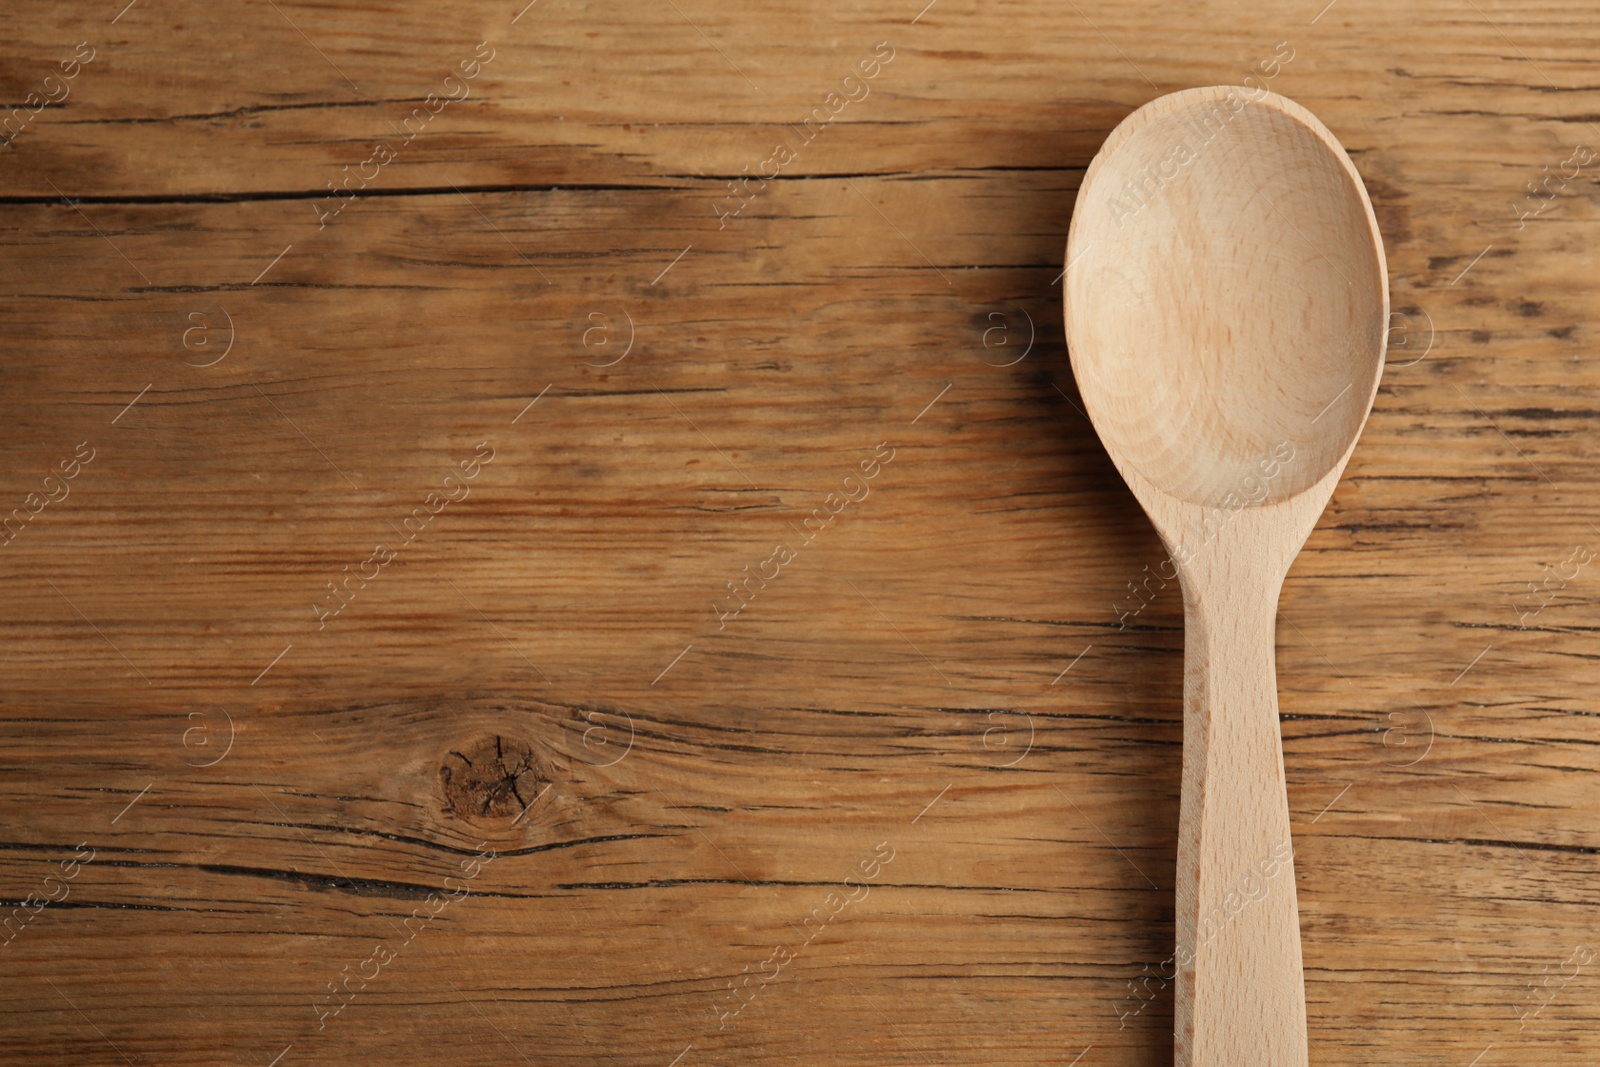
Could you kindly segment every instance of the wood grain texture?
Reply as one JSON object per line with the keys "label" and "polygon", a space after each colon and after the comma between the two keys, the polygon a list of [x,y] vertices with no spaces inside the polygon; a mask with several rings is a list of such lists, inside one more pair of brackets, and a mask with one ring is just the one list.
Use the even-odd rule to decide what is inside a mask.
{"label": "wood grain texture", "polygon": [[[1171,1059],[1173,896],[1180,760],[1183,638],[1179,590],[1153,575],[1165,553],[1078,407],[1054,283],[1082,170],[1116,122],[1161,92],[1242,80],[1287,41],[1294,54],[1268,84],[1316,112],[1352,153],[1383,227],[1395,311],[1389,365],[1364,437],[1280,599],[1277,664],[1314,1065],[1591,1065],[1600,1051],[1596,579],[1595,182],[1595,22],[1578,3],[1078,4],[615,5],[567,0],[435,6],[37,4],[8,14],[0,97],[12,108],[55,94],[80,41],[95,55],[0,151],[0,425],[5,426],[0,541],[0,894],[6,899],[0,1048],[26,1064],[599,1063],[656,1067],[743,1063],[1162,1064]],[[379,140],[394,154],[331,222],[328,184],[373,167]],[[887,40],[895,54],[869,81],[846,84]],[[456,93],[480,41],[495,55]],[[404,146],[415,109],[439,108]]]}

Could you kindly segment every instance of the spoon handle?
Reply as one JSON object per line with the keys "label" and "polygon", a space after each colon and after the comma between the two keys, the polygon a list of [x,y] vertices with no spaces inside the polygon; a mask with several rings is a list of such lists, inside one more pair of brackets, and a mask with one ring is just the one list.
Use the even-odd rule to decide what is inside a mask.
{"label": "spoon handle", "polygon": [[1177,975],[1175,994],[1175,1061],[1178,1067],[1306,1067],[1308,1054],[1301,947],[1274,667],[1275,617],[1281,571],[1237,561],[1239,565],[1213,565],[1184,574],[1186,628],[1183,762],[1176,889]]}

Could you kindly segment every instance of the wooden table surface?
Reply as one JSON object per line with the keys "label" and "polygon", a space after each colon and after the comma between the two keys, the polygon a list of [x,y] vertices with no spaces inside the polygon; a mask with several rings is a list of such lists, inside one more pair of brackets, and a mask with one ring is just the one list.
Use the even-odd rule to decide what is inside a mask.
{"label": "wooden table surface", "polygon": [[494,0],[455,5],[111,0],[11,10],[0,72],[0,425],[2,432],[0,695],[0,1059],[24,1064],[959,1064],[1152,1065],[1170,1062],[1172,917],[1181,723],[1182,606],[1159,544],[1081,413],[1062,338],[1058,273],[1082,170],[1117,121],[1155,95],[1205,83],[1265,85],[1310,107],[1340,137],[1367,182],[1385,237],[1395,310],[1390,360],[1365,437],[1282,593],[1277,659],[1314,1065],[1586,1065],[1600,1061],[1600,704],[1596,326],[1600,33],[1588,4],[1445,0],[1169,4],[879,1],[823,5]]}

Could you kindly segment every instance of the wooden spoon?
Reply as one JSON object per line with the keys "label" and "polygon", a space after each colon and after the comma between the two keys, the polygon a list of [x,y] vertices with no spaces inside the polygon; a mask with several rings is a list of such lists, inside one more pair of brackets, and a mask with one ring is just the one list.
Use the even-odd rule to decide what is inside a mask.
{"label": "wooden spoon", "polygon": [[1077,198],[1066,251],[1065,322],[1073,369],[1092,421],[1115,464],[1156,527],[1182,583],[1186,627],[1183,766],[1176,892],[1175,1060],[1179,1067],[1305,1067],[1307,1048],[1302,961],[1274,671],[1275,617],[1282,580],[1326,505],[1366,421],[1382,370],[1389,312],[1385,259],[1378,227],[1361,179],[1335,137],[1307,109],[1271,92],[1212,86],[1161,96],[1118,125],[1088,168]]}

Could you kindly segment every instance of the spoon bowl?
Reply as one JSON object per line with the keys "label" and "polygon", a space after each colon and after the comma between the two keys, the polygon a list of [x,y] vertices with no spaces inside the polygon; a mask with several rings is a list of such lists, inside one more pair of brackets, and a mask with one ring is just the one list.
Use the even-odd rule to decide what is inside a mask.
{"label": "spoon bowl", "polygon": [[1369,414],[1383,366],[1389,311],[1385,260],[1377,223],[1360,177],[1335,137],[1305,108],[1264,90],[1212,86],[1160,97],[1119,124],[1088,168],[1079,192],[1068,238],[1064,291],[1065,324],[1072,365],[1088,412],[1110,456],[1162,537],[1183,589],[1185,616],[1184,742],[1176,895],[1175,1059],[1178,1067],[1306,1067],[1308,1056],[1302,961],[1275,679],[1275,620],[1281,584],[1330,497]]}
{"label": "spoon bowl", "polygon": [[1065,287],[1067,333],[1073,367],[1087,409],[1118,467],[1171,498],[1216,507],[1229,492],[1251,492],[1260,461],[1284,440],[1295,444],[1295,461],[1264,487],[1263,504],[1282,500],[1310,488],[1347,458],[1366,419],[1381,373],[1389,313],[1385,263],[1373,212],[1359,176],[1333,135],[1307,110],[1280,96],[1231,86],[1177,92],[1146,105],[1118,126],[1090,166],[1082,184],[1069,238],[1069,270]]}

